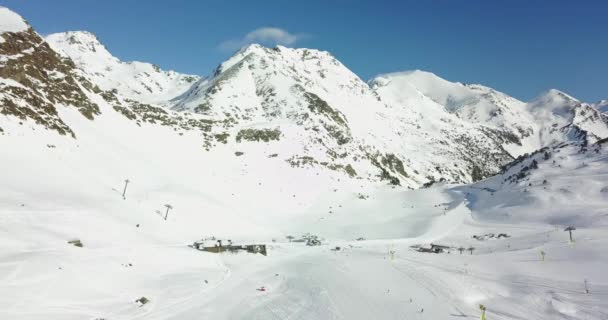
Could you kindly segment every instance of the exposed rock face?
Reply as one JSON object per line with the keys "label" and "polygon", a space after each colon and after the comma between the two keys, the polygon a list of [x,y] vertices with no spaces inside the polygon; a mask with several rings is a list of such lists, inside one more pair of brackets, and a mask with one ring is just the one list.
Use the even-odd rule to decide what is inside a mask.
{"label": "exposed rock face", "polygon": [[114,90],[119,94],[127,98],[148,104],[159,104],[164,103],[187,90],[193,83],[199,80],[199,76],[181,74],[173,71],[161,70],[158,66],[148,63],[135,61],[131,62],[124,62],[113,56],[105,47],[94,34],[84,31],[72,31],[52,34],[46,37],[46,40],[53,49],[61,55],[72,59],[81,71],[83,76],[100,87],[103,91],[110,91]]}
{"label": "exposed rock face", "polygon": [[85,90],[96,90],[91,83],[84,79],[79,77],[74,64],[70,59],[60,57],[31,27],[24,31],[14,32],[5,32],[1,34],[3,40],[0,44],[0,114],[17,117],[23,120],[29,119],[46,128],[57,131],[61,134],[75,136],[75,134],[58,115],[57,108],[62,106],[76,108],[87,119],[92,120],[99,112],[99,107],[88,98]]}

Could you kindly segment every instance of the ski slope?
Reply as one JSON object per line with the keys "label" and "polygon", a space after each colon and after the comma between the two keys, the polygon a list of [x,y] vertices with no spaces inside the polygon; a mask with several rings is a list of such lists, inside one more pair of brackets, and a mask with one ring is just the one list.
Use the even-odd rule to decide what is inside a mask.
{"label": "ski slope", "polygon": [[[387,216],[361,217],[359,234],[378,229],[385,219],[396,220],[404,231],[402,238],[356,241],[342,236],[351,231],[355,222],[318,247],[308,247],[300,243],[270,242],[269,256],[246,254],[215,254],[196,251],[181,243],[159,238],[172,227],[158,218],[158,229],[150,234],[143,223],[139,229],[111,231],[110,219],[102,214],[87,214],[87,220],[97,216],[97,221],[88,224],[104,230],[108,238],[105,243],[84,238],[84,248],[77,248],[58,241],[39,242],[36,249],[22,248],[6,240],[26,242],[41,235],[30,230],[20,239],[3,237],[0,264],[3,270],[0,291],[0,316],[4,319],[215,319],[427,319],[475,318],[480,317],[479,304],[486,305],[489,319],[605,319],[608,314],[608,283],[604,273],[608,260],[603,253],[608,243],[605,225],[590,225],[575,231],[575,243],[569,243],[567,232],[546,223],[495,221],[485,218],[483,210],[472,210],[490,193],[476,186],[439,186],[428,189],[404,192],[388,188],[377,190],[373,196],[386,205]],[[455,246],[476,246],[474,252],[436,254],[415,252],[410,246],[432,242]],[[11,233],[16,232],[17,216],[28,219],[32,225],[51,221],[32,221],[42,213],[16,209],[12,221],[2,221]],[[341,228],[341,222],[321,222],[317,222],[319,228],[303,223],[300,232],[324,230],[332,223],[335,229]],[[490,232],[510,234],[510,238],[479,241],[470,237]],[[63,229],[74,231],[84,225],[72,220],[63,220]],[[143,295],[152,301],[141,307],[133,302]],[[63,215],[74,218],[82,213],[63,208]],[[402,206],[405,199],[409,209],[393,213],[391,206]],[[130,203],[116,196],[116,207]],[[60,226],[48,225],[44,229],[62,231]],[[545,260],[541,261],[540,250],[547,252]],[[585,293],[585,278],[591,293]],[[256,291],[261,286],[267,288],[265,292]],[[550,217],[551,211],[539,212]],[[292,222],[297,227],[299,221],[296,217]],[[342,250],[332,251],[338,245]]]}
{"label": "ski slope", "polygon": [[[4,127],[13,134],[4,140],[0,154],[3,170],[0,194],[0,319],[389,319],[447,319],[480,316],[479,304],[485,305],[490,319],[607,319],[608,280],[606,276],[607,218],[608,167],[605,144],[557,146],[521,159],[499,175],[472,185],[439,184],[416,190],[362,183],[355,179],[344,179],[342,174],[312,167],[294,168],[284,161],[267,157],[278,150],[270,143],[242,146],[249,160],[234,155],[235,148],[227,144],[213,153],[189,147],[199,138],[192,132],[179,133],[145,124],[140,127],[116,113],[104,112],[92,127],[82,122],[76,110],[62,110],[62,117],[80,134],[76,141],[16,124]],[[186,246],[192,242],[211,235],[239,243],[268,243],[269,255],[201,253]],[[451,254],[416,253],[410,246],[431,243],[475,249],[472,254],[451,249]],[[325,237],[324,245],[316,248],[285,241],[287,235],[299,236],[308,232]],[[508,233],[509,239],[475,240],[472,235]],[[575,242],[570,244],[564,226],[576,225]],[[522,178],[507,180],[529,166],[537,160],[536,169],[528,170]],[[167,203],[174,207],[166,221],[162,217]],[[125,199],[121,198],[125,179],[130,179]],[[145,297],[151,302],[141,307],[134,300]],[[83,241],[82,249],[67,243],[75,239]],[[255,290],[263,285],[269,290],[262,292]],[[157,144],[144,143],[156,138]],[[330,251],[338,245],[344,250]],[[541,251],[547,254],[541,262]]]}

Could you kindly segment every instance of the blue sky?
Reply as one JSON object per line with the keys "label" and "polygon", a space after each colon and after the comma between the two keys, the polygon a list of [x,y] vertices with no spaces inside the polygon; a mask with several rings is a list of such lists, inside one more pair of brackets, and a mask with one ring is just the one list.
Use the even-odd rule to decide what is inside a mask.
{"label": "blue sky", "polygon": [[193,0],[147,1],[122,0],[118,1],[68,0],[0,0],[0,4],[9,7],[22,15],[42,34],[71,30],[86,30],[95,33],[111,52],[120,59],[145,61],[182,72],[207,75],[239,45],[252,41],[262,41],[269,45],[279,41],[293,47],[306,47],[327,50],[365,80],[381,73],[415,69],[431,71],[449,80],[488,85],[521,99],[527,100],[550,88],[557,88],[584,100],[592,102],[608,97],[608,1],[525,0],[495,1],[488,0],[368,1],[347,0],[197,1]]}

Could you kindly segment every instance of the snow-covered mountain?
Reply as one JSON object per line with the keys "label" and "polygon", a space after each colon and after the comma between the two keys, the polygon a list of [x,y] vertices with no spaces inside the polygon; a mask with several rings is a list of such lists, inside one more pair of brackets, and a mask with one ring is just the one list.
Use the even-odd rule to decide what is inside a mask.
{"label": "snow-covered mountain", "polygon": [[[478,125],[498,136],[502,145],[511,155],[515,156],[535,150],[539,146],[528,140],[537,129],[534,120],[530,115],[523,111],[525,103],[493,89],[480,85],[474,85],[450,82],[430,72],[417,70],[413,71],[392,73],[378,76],[370,82],[374,84],[382,83],[393,88],[392,91],[400,95],[399,99],[405,100],[409,99],[412,91],[425,96],[442,107],[442,111],[452,114],[464,121]],[[410,108],[416,109],[417,105],[414,101],[408,101]],[[421,112],[425,112],[425,108],[419,108]]]}
{"label": "snow-covered mountain", "polygon": [[[490,88],[476,84],[466,84],[450,82],[429,72],[417,71],[402,72],[381,75],[372,80],[372,84],[392,87],[391,91],[396,94],[395,103],[409,104],[411,108],[416,108],[416,103],[412,99],[416,92],[429,98],[441,106],[443,110],[456,116],[463,121],[478,125],[494,133],[498,136],[503,147],[513,156],[517,156],[534,151],[546,146],[565,141],[576,141],[586,143],[592,143],[603,137],[608,136],[608,119],[598,111],[598,105],[583,103],[568,95],[557,90],[549,90],[531,101],[526,103]],[[420,108],[423,113],[427,108]]]}
{"label": "snow-covered mountain", "polygon": [[[0,7],[0,34],[8,32],[20,32],[25,31],[30,28],[29,24],[20,16],[16,13],[5,7]],[[5,41],[2,37],[2,42]]]}
{"label": "snow-covered mountain", "polygon": [[565,141],[573,141],[582,140],[588,143],[593,143],[603,138],[608,137],[608,116],[602,113],[594,106],[590,104],[581,102],[565,93],[554,89],[544,93],[527,104],[528,109],[534,117],[536,122],[540,124],[540,129],[538,136],[541,145],[546,146]]}
{"label": "snow-covered mountain", "polygon": [[[559,97],[545,96],[527,104],[487,87],[449,82],[428,72],[416,71],[382,75],[366,83],[329,53],[310,49],[270,48],[254,45],[243,48],[218,67],[212,76],[204,78],[160,70],[152,64],[137,62],[124,63],[110,54],[94,35],[86,32],[56,33],[42,39],[18,17],[13,24],[22,26],[4,34],[3,82],[7,87],[3,94],[13,107],[3,107],[3,114],[29,119],[61,133],[76,135],[57,110],[67,106],[76,107],[88,118],[104,113],[117,113],[138,126],[163,127],[181,133],[190,131],[199,136],[205,149],[213,154],[219,144],[245,154],[247,159],[252,150],[268,148],[281,151],[271,153],[291,167],[338,172],[348,178],[387,183],[415,188],[438,181],[471,182],[494,174],[514,157],[565,139],[600,138],[607,134],[605,117],[598,115],[593,106],[576,102],[563,102],[574,112],[569,117],[560,105]],[[41,89],[33,80],[51,83]],[[99,121],[93,121],[86,124],[97,128]]]}
{"label": "snow-covered mountain", "polygon": [[72,31],[52,34],[44,37],[48,44],[60,55],[70,58],[83,73],[86,78],[97,85],[104,91],[115,91],[124,97],[146,103],[163,103],[183,93],[195,82],[199,80],[199,76],[182,74],[172,71],[161,70],[158,66],[148,63],[135,61],[131,62],[124,62],[113,56],[99,41],[94,34],[84,31]]}
{"label": "snow-covered mountain", "polygon": [[92,84],[80,76],[80,72],[71,60],[62,58],[39,36],[23,18],[6,8],[0,7],[2,21],[0,32],[0,96],[0,114],[6,117],[0,124],[0,132],[4,131],[3,127],[15,124],[16,119],[21,126],[24,120],[32,120],[31,129],[44,128],[58,132],[62,134],[75,136],[73,132],[58,113],[58,106],[74,108],[78,110],[84,118],[91,120],[100,113],[98,105],[90,99],[87,93],[94,88]]}
{"label": "snow-covered mountain", "polygon": [[[513,223],[526,222],[554,225],[572,225],[582,227],[593,227],[608,226],[608,217],[605,212],[606,198],[608,194],[608,185],[605,179],[607,171],[608,138],[583,146],[573,143],[564,143],[543,148],[528,155],[522,156],[503,168],[500,174],[472,185],[474,189],[482,190],[477,201],[470,207],[494,220]],[[585,206],[585,212],[581,212],[581,206]],[[511,206],[502,206],[507,201]],[[522,209],[514,210],[514,206]]]}
{"label": "snow-covered mountain", "polygon": [[[462,121],[438,108],[435,114],[421,113],[401,105],[391,104],[329,53],[308,49],[291,49],[279,46],[273,49],[252,45],[241,50],[217,68],[213,76],[200,82],[175,101],[174,110],[200,113],[241,129],[254,126],[260,130],[278,128],[283,133],[280,138],[289,142],[294,165],[301,165],[297,159],[307,159],[304,164],[312,166],[323,164],[329,167],[344,167],[364,178],[379,174],[382,179],[413,187],[438,180],[459,181],[472,181],[496,172],[501,165],[512,158],[501,146],[497,135],[493,131]],[[433,103],[415,95],[416,103]],[[231,136],[240,135],[235,128]]]}
{"label": "snow-covered mountain", "polygon": [[604,99],[606,100],[602,100],[592,105],[594,106],[594,107],[604,113],[608,113],[608,99]]}
{"label": "snow-covered mountain", "polygon": [[[139,125],[162,126],[178,131],[193,131],[200,134],[204,148],[210,152],[217,146],[223,144],[233,149],[258,148],[262,142],[281,152],[276,156],[292,167],[337,171],[350,178],[380,181],[416,188],[435,181],[470,182],[492,175],[516,156],[533,151],[547,144],[560,141],[561,136],[543,140],[539,136],[546,131],[554,132],[554,117],[561,129],[571,122],[585,130],[591,130],[593,137],[603,137],[602,120],[590,126],[588,120],[563,118],[562,114],[550,113],[548,118],[535,110],[544,103],[551,104],[551,99],[539,99],[526,108],[527,104],[487,87],[449,82],[428,72],[416,71],[381,75],[367,84],[329,53],[310,49],[266,48],[259,45],[251,45],[240,50],[216,69],[212,76],[204,78],[163,71],[148,63],[122,62],[109,53],[93,34],[85,32],[68,32],[49,35],[46,39],[34,39],[30,43],[43,43],[57,60],[67,65],[80,90],[93,107],[90,117],[106,106]],[[57,114],[53,121],[60,123],[64,120]],[[581,137],[568,132],[567,137]]]}
{"label": "snow-covered mountain", "polygon": [[[76,32],[40,37],[20,15],[0,6],[0,319],[260,319],[283,318],[320,319],[442,319],[479,316],[481,303],[487,307],[488,319],[605,319],[608,309],[606,272],[608,165],[605,101],[589,105],[554,89],[526,104],[488,87],[452,83],[428,72],[416,71],[381,75],[366,83],[329,53],[311,49],[267,48],[254,44],[242,49],[205,78],[156,70],[151,64],[119,62],[92,34]],[[185,245],[211,235],[237,244],[266,243],[270,255],[216,254],[191,249]],[[311,247],[286,241],[286,236],[313,233],[325,238],[323,246]],[[417,250],[432,243],[444,245],[449,254],[422,253]],[[576,226],[575,241],[569,241],[564,226]],[[146,296],[147,305],[134,302]]]}

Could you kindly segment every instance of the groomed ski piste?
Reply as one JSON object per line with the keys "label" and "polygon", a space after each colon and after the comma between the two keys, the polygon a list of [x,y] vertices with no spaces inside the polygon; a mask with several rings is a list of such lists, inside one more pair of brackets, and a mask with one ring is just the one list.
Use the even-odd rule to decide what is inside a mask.
{"label": "groomed ski piste", "polygon": [[[182,156],[185,151],[166,134],[163,145],[119,147],[120,119],[110,119],[114,130],[105,130],[105,138],[88,143],[87,127],[79,128],[79,142],[44,136],[50,147],[40,144],[33,132],[5,140],[2,151],[3,181],[0,187],[0,319],[443,319],[480,318],[480,305],[487,307],[486,319],[607,319],[608,311],[607,255],[608,215],[606,204],[608,193],[606,142],[589,146],[567,145],[549,148],[524,158],[499,175],[471,185],[441,185],[411,191],[387,186],[368,187],[316,170],[295,170],[280,161],[269,167],[263,154],[259,163],[241,163],[238,157],[205,158],[205,165],[197,165],[201,155]],[[268,256],[245,253],[217,254],[194,250],[186,245],[207,236],[268,245]],[[324,239],[321,247],[287,242],[286,235],[316,234]],[[451,247],[446,253],[417,252],[417,246],[427,247],[432,243]],[[167,202],[174,207],[166,221],[163,216]],[[124,200],[122,196],[125,176],[131,179]],[[572,242],[564,228],[575,225]],[[73,238],[82,241],[82,248],[66,243]],[[134,302],[142,296],[150,300],[143,306]],[[159,170],[168,163],[175,163],[171,170]],[[137,132],[130,132],[129,138],[137,140]],[[508,237],[484,236],[505,233]],[[165,150],[152,153],[147,148]]]}

